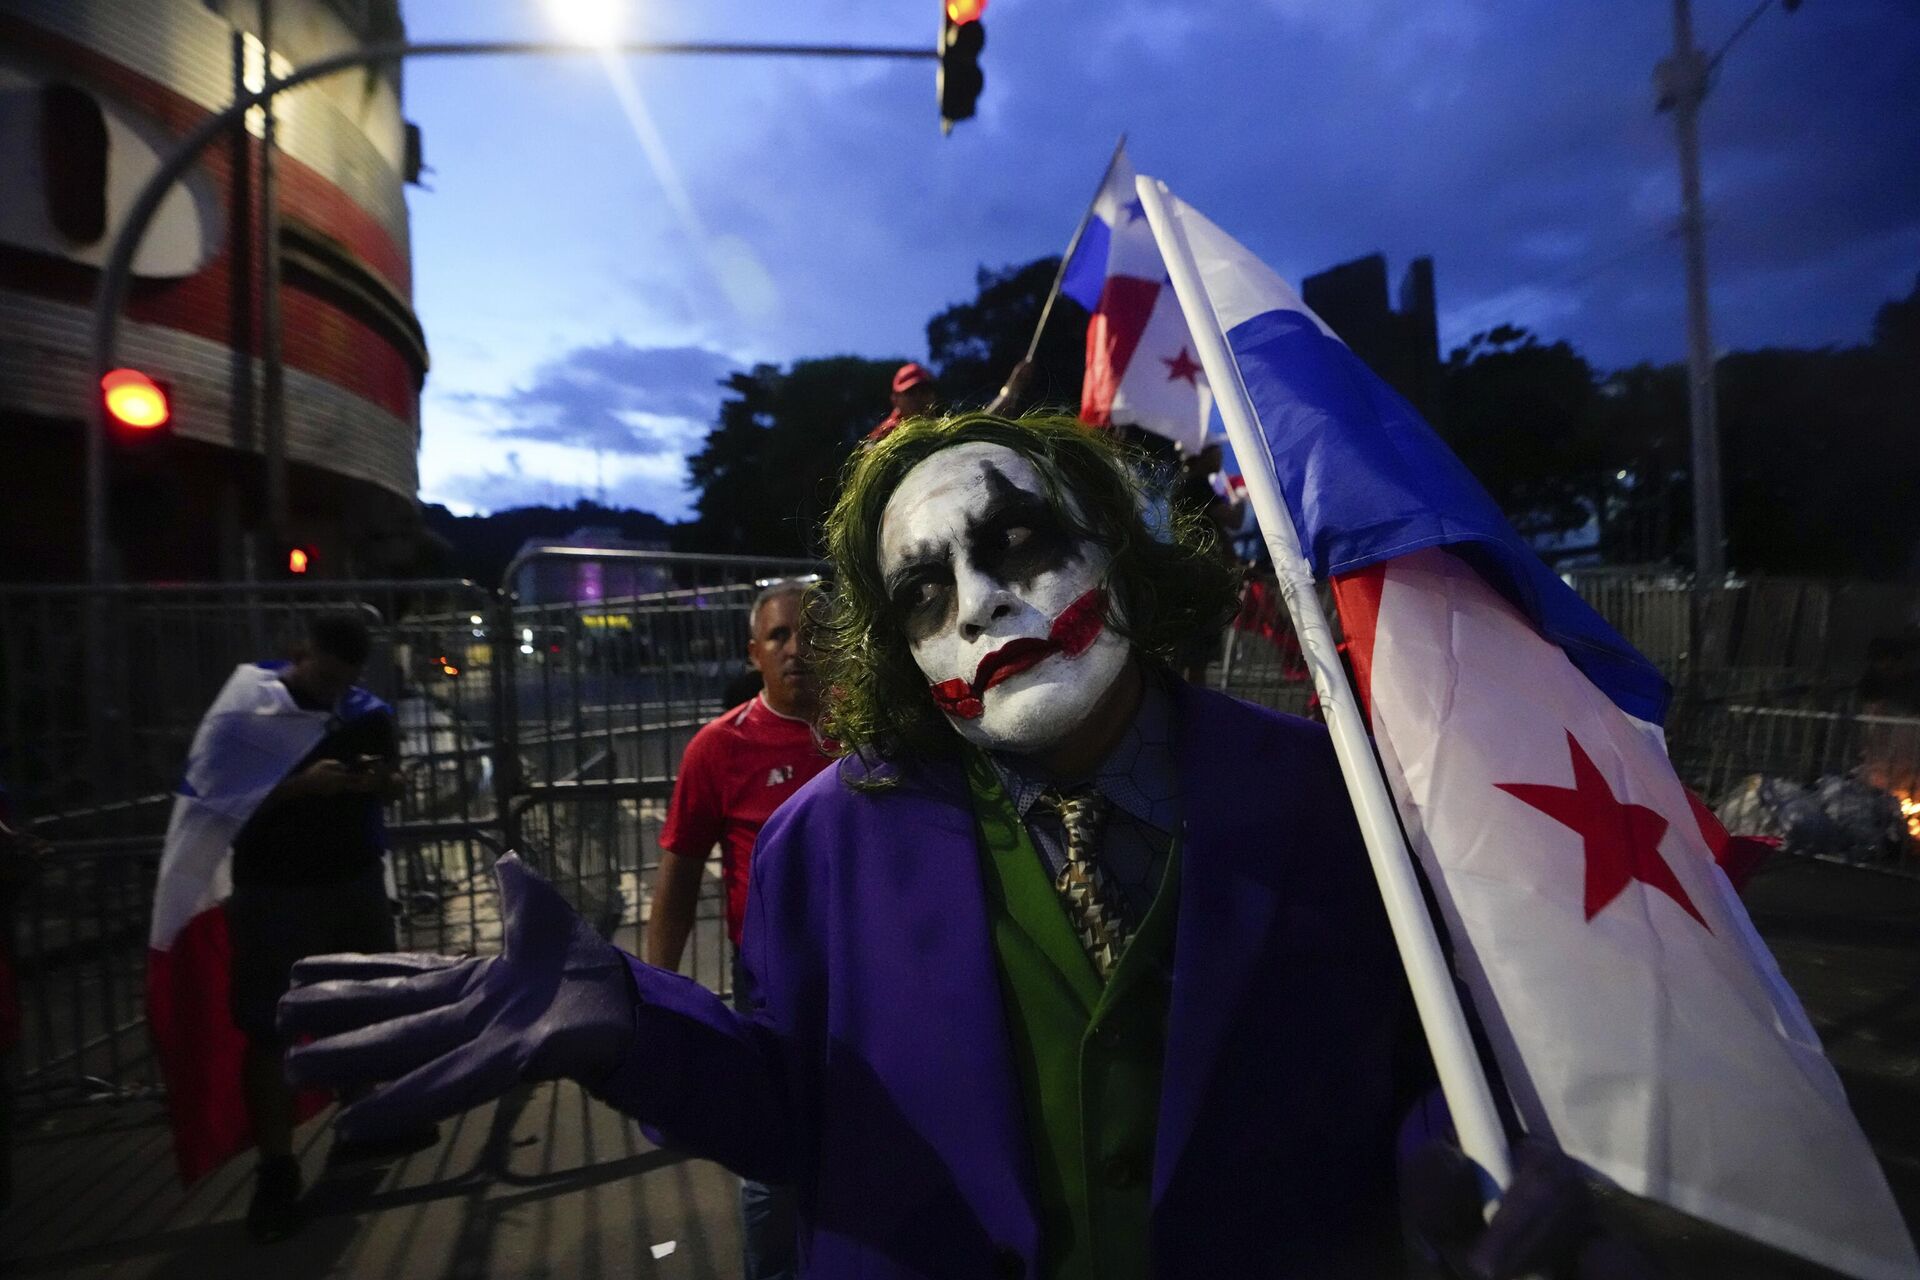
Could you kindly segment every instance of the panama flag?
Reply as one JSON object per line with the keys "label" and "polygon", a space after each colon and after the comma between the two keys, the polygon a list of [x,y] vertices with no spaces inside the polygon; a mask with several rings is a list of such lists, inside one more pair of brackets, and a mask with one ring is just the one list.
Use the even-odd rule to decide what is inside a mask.
{"label": "panama flag", "polygon": [[1134,425],[1170,439],[1188,454],[1198,450],[1205,437],[1213,399],[1143,209],[1134,191],[1135,175],[1123,149],[1117,149],[1084,227],[1064,267],[1059,290],[1090,312],[1080,418],[1092,426]]}
{"label": "panama flag", "polygon": [[[232,1022],[229,1006],[229,945],[224,905],[229,889],[232,840],[267,796],[326,736],[330,713],[300,709],[278,677],[286,664],[243,664],[230,676],[195,732],[184,777],[171,814],[158,874],[150,933],[146,991],[148,1021],[168,1099],[177,1163],[183,1182],[191,1183],[253,1143],[240,1085],[245,1039]],[[354,689],[340,713],[349,717],[383,707],[373,696]],[[303,1119],[324,1103],[324,1094],[306,1094],[295,1114]]]}
{"label": "panama flag", "polygon": [[[1251,490],[1276,498],[1261,519],[1290,522],[1314,577],[1331,578],[1363,710],[1403,827],[1434,891],[1459,973],[1491,1042],[1503,1082],[1526,1126],[1619,1186],[1857,1277],[1916,1277],[1920,1266],[1883,1175],[1813,1030],[1715,859],[1726,835],[1676,778],[1658,728],[1668,697],[1661,675],[1542,564],[1441,440],[1313,315],[1284,281],[1223,232],[1156,186],[1149,188],[1194,328],[1215,326],[1204,351],[1220,393]],[[1266,527],[1277,565],[1292,543]]]}

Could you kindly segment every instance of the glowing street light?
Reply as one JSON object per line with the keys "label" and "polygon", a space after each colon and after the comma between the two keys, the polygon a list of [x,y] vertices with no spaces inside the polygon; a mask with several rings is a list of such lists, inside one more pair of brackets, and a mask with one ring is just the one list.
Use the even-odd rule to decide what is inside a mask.
{"label": "glowing street light", "polygon": [[590,46],[608,46],[616,42],[624,31],[627,5],[624,0],[550,0],[547,6],[557,27],[568,38]]}

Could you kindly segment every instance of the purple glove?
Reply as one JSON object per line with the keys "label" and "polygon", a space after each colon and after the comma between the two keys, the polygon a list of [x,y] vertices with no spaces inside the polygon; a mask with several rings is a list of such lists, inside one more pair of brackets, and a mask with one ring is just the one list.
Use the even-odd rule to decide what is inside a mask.
{"label": "purple glove", "polygon": [[1472,1162],[1452,1143],[1431,1140],[1406,1159],[1401,1166],[1402,1198],[1411,1226],[1456,1275],[1483,1280],[1501,1280],[1534,1275],[1590,1280],[1657,1280],[1662,1273],[1632,1245],[1600,1228],[1584,1178],[1575,1162],[1545,1142],[1529,1138],[1514,1145],[1514,1176],[1490,1222],[1484,1219],[1479,1174]]}
{"label": "purple glove", "polygon": [[425,954],[333,955],[301,960],[293,970],[294,987],[278,1004],[278,1024],[283,1037],[316,1037],[287,1053],[287,1078],[296,1085],[388,1084],[343,1110],[335,1123],[343,1138],[374,1141],[449,1116],[499,1096],[520,1082],[567,1077],[592,1087],[619,1066],[633,1039],[637,997],[627,960],[572,910],[550,884],[510,854],[495,863],[503,915],[504,948],[499,956],[466,959]]}

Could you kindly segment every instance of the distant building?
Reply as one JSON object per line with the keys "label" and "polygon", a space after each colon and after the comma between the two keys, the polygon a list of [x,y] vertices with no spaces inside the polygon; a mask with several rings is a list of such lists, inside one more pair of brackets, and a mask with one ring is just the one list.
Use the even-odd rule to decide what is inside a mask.
{"label": "distant building", "polygon": [[1411,402],[1430,422],[1438,424],[1442,403],[1433,266],[1431,257],[1417,257],[1408,266],[1400,285],[1397,308],[1389,303],[1387,263],[1382,254],[1372,254],[1331,268],[1302,280],[1301,297],[1367,365]]}
{"label": "distant building", "polygon": [[673,588],[672,572],[662,563],[587,556],[539,556],[540,552],[552,549],[586,552],[666,551],[665,542],[626,540],[612,527],[583,527],[560,539],[530,539],[520,547],[515,560],[527,559],[514,575],[514,588],[523,606],[589,604],[656,594]]}
{"label": "distant building", "polygon": [[[289,528],[266,536],[259,390],[261,231],[261,118],[210,147],[163,202],[139,250],[119,334],[119,360],[171,385],[174,437],[116,473],[112,509],[120,574],[129,580],[243,578],[281,573],[293,545],[306,549],[315,576],[376,576],[412,566],[417,538],[418,398],[427,366],[427,348],[412,306],[406,181],[418,170],[418,136],[402,117],[400,71],[392,65],[337,75],[288,92],[276,107]],[[91,304],[101,265],[136,193],[177,140],[234,99],[236,78],[258,87],[266,62],[254,0],[0,0],[0,371],[0,579],[78,578],[85,565],[84,453],[97,398],[90,352]],[[273,0],[272,64],[280,71],[365,44],[404,38],[397,0]]]}

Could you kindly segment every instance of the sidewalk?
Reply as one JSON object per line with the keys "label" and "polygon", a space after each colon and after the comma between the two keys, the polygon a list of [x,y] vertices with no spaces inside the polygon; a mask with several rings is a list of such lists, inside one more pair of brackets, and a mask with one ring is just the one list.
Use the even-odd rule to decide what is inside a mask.
{"label": "sidewalk", "polygon": [[554,1277],[702,1280],[739,1275],[737,1179],[718,1166],[653,1148],[633,1123],[567,1083],[527,1088],[442,1125],[440,1145],[387,1165],[327,1169],[331,1110],[302,1127],[295,1142],[308,1180],[311,1220],[300,1235],[269,1247],[252,1244],[242,1223],[251,1189],[251,1157],[236,1160],[186,1193],[178,1186],[163,1109],[151,1101],[79,1108],[45,1117],[15,1139],[16,1203],[0,1220],[0,1272],[12,1277],[136,1277],[411,1280]]}
{"label": "sidewalk", "polygon": [[[255,1245],[244,1227],[255,1159],[249,1152],[184,1192],[178,1182],[164,1107],[159,1101],[96,1103],[17,1118],[14,1155],[15,1202],[0,1218],[0,1277],[234,1280],[530,1280],[536,1276],[570,1280],[735,1280],[740,1274],[738,1179],[722,1167],[657,1149],[632,1121],[566,1082],[528,1087],[442,1124],[438,1146],[382,1165],[329,1168],[332,1107],[296,1133],[311,1218],[301,1234],[272,1246]],[[497,950],[498,924],[489,892],[471,906],[460,900],[443,913],[452,925],[435,940],[450,949]],[[690,960],[710,965],[722,946],[717,897],[690,938]],[[640,947],[639,925],[627,924],[613,938],[631,952]],[[640,900],[638,884],[628,882],[628,902]]]}

